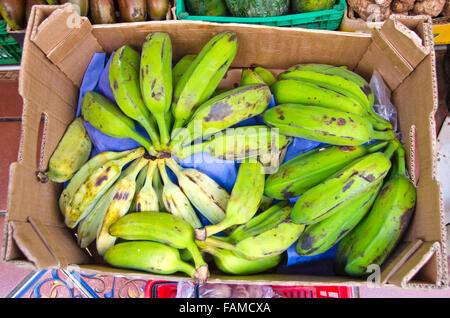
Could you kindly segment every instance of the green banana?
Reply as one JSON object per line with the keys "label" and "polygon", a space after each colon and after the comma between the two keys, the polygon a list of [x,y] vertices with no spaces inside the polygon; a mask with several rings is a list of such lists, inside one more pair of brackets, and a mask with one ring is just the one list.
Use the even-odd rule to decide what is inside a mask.
{"label": "green banana", "polygon": [[75,227],[78,223],[81,220],[90,213],[98,201],[120,176],[123,167],[130,162],[144,155],[145,151],[141,146],[123,157],[114,160],[108,161],[93,171],[79,187],[67,203],[63,214],[65,217],[65,224],[71,229]]}
{"label": "green banana", "polygon": [[147,107],[156,119],[160,133],[161,146],[165,149],[170,139],[169,130],[166,121],[166,115],[170,110],[172,99],[172,46],[170,38],[168,34],[160,32],[156,32],[148,34],[142,48],[140,63],[140,86],[144,102]]}
{"label": "green banana", "polygon": [[235,243],[242,240],[247,238],[261,233],[277,225],[287,218],[290,214],[292,210],[292,207],[289,203],[289,201],[281,201],[267,209],[251,219],[247,222],[235,228],[228,236],[221,238],[223,240],[229,243]]}
{"label": "green banana", "polygon": [[142,188],[136,193],[135,207],[134,211],[138,212],[145,211],[159,211],[160,205],[157,194],[153,186],[153,177],[154,173],[157,168],[157,160],[153,160],[149,162],[147,167],[145,181]]}
{"label": "green banana", "polygon": [[264,194],[261,201],[260,208],[263,212],[264,211],[270,208],[274,200],[274,199],[265,195]]}
{"label": "green banana", "polygon": [[269,87],[276,82],[276,79],[272,72],[262,67],[258,66],[254,68],[253,71],[257,73],[259,76]]}
{"label": "green banana", "polygon": [[62,183],[68,180],[88,161],[92,148],[92,143],[83,124],[83,118],[78,117],[71,122],[63,136],[49,160],[49,168],[46,174],[51,181]]}
{"label": "green banana", "polygon": [[278,128],[280,133],[290,136],[304,138],[333,145],[350,146],[355,146],[364,144],[372,140],[391,140],[396,137],[392,130],[386,131],[378,131],[374,130],[372,124],[364,117],[346,112],[333,109],[316,106],[309,106],[297,104],[281,104],[266,111],[263,116],[263,120],[268,126]]}
{"label": "green banana", "polygon": [[133,120],[123,114],[119,108],[115,104],[105,97],[100,94],[93,91],[88,91],[82,99],[82,104],[81,108],[83,117],[98,130],[107,135],[117,138],[132,138],[146,148],[149,153],[154,154],[156,153],[155,148],[149,140],[138,133],[135,129],[135,125]]}
{"label": "green banana", "polygon": [[184,56],[175,64],[175,65],[172,70],[172,79],[173,87],[176,87],[177,84],[180,79],[195,59],[197,55],[195,54],[188,54]]}
{"label": "green banana", "polygon": [[340,211],[372,189],[386,176],[391,166],[390,158],[399,145],[393,142],[386,148],[385,153],[377,152],[366,155],[352,162],[334,174],[317,185],[304,192],[295,203],[291,216],[294,221],[299,224],[313,224],[329,217],[338,211]]}
{"label": "green banana", "polygon": [[264,272],[270,269],[276,267],[280,263],[282,258],[280,254],[273,255],[256,260],[249,260],[245,258],[238,255],[238,254],[228,250],[218,248],[211,246],[209,246],[202,250],[202,251],[210,254],[214,256],[213,260],[217,268],[221,271],[228,274],[237,275],[249,275]]}
{"label": "green banana", "polygon": [[181,158],[186,158],[195,153],[206,152],[219,159],[230,160],[234,161],[243,159],[277,152],[286,147],[291,143],[293,138],[279,134],[276,130],[263,125],[257,125],[255,126],[249,126],[239,127],[232,129],[227,129],[225,133],[218,132],[209,139],[200,143],[195,143],[182,148],[177,155]]}
{"label": "green banana", "polygon": [[237,52],[237,37],[235,33],[230,31],[226,31],[215,36],[206,44],[179,80],[174,90],[173,103],[172,109],[175,120],[174,125],[174,129],[181,128],[189,119],[196,108],[210,98],[231,64]]}
{"label": "green banana", "polygon": [[216,133],[242,121],[243,120],[257,115],[263,112],[269,104],[271,99],[271,92],[267,85],[261,84],[251,84],[233,89],[212,98],[205,103],[198,107],[185,129],[180,129],[172,131],[174,135],[170,149],[176,153],[183,146],[188,145],[197,138],[206,138]]}
{"label": "green banana", "polygon": [[194,230],[191,225],[179,217],[169,213],[159,212],[142,212],[138,213],[129,213],[112,224],[109,231],[112,236],[119,237],[126,240],[134,241],[141,240],[154,241],[168,245],[177,249],[185,249],[189,251],[194,261],[197,273],[194,275],[205,282],[208,276],[208,267],[194,241]]}
{"label": "green banana", "polygon": [[186,221],[194,228],[200,228],[203,226],[201,222],[193,208],[189,200],[183,192],[178,185],[174,184],[170,179],[167,173],[166,168],[164,161],[159,161],[158,164],[159,171],[163,181],[164,186],[162,196],[163,194],[163,202],[167,210],[174,215],[179,217]]}
{"label": "green banana", "polygon": [[100,153],[95,156],[87,161],[74,175],[70,180],[67,185],[62,192],[59,199],[59,205],[60,209],[63,214],[65,213],[66,206],[80,186],[84,183],[89,176],[93,172],[107,162],[110,161],[121,158],[132,152],[134,150],[126,150],[128,151],[116,152],[109,151]]}
{"label": "green banana", "polygon": [[159,171],[159,169],[156,169],[153,175],[153,188],[154,188],[158,199],[159,205],[159,211],[164,212],[170,212],[168,211],[167,211],[163,202],[163,189],[164,185],[163,185]]}
{"label": "green banana", "polygon": [[[172,274],[178,272],[184,272],[192,278],[195,279],[196,270],[193,266],[181,260],[179,251],[172,247],[160,243],[148,241],[133,241],[129,242],[119,243],[112,247],[105,253],[104,258],[107,263],[115,267],[144,271],[159,274]],[[205,283],[202,281],[198,281],[198,283]]]}
{"label": "green banana", "polygon": [[189,168],[182,168],[171,158],[165,161],[167,165],[175,174],[177,178],[179,186],[192,204],[207,220],[213,224],[219,223],[221,221],[225,218],[225,213],[229,198],[229,193],[207,175],[195,169]]}
{"label": "green banana", "polygon": [[361,103],[364,107],[366,114],[372,118],[372,122],[375,128],[378,130],[392,129],[390,122],[384,119],[374,112],[373,108],[374,100],[374,95],[368,82],[363,78],[354,72],[342,67],[338,67],[324,64],[299,64],[289,68],[278,76],[278,79],[298,79],[328,87],[340,93],[353,98]]}
{"label": "green banana", "polygon": [[381,181],[374,189],[369,191],[359,198],[351,203],[345,208],[335,213],[329,217],[317,223],[307,226],[305,230],[297,242],[295,249],[297,253],[302,256],[311,256],[324,252],[336,244],[343,238],[360,222],[370,209],[383,183]]}
{"label": "green banana", "polygon": [[203,240],[207,237],[213,235],[229,228],[235,225],[239,225],[247,222],[252,218],[259,208],[263,195],[265,178],[264,169],[260,162],[251,162],[248,160],[241,163],[238,172],[236,181],[234,185],[227,205],[224,219],[218,223],[207,226],[196,231],[196,236],[197,240]]}
{"label": "green banana", "polygon": [[159,136],[157,132],[156,122],[144,103],[143,96],[141,93],[140,84],[139,70],[141,58],[139,53],[129,46],[121,46],[113,56],[109,68],[109,79],[110,85],[115,101],[124,114],[142,125],[147,132],[156,148],[159,148]]}
{"label": "green banana", "polygon": [[370,145],[352,146],[329,146],[322,148],[318,148],[302,154],[282,164],[276,172],[268,176],[265,185],[265,194],[270,197],[277,199],[287,199],[297,197],[310,188],[316,185],[342,168],[354,160],[362,156],[380,149],[384,147],[388,142],[378,142]]}
{"label": "green banana", "polygon": [[240,86],[242,86],[252,84],[265,84],[264,80],[253,70],[251,69],[246,69],[241,72]]}
{"label": "green banana", "polygon": [[124,170],[118,182],[117,188],[113,195],[113,197],[105,213],[101,224],[98,230],[96,240],[96,248],[99,255],[104,255],[105,252],[114,245],[116,238],[109,234],[109,227],[117,220],[128,212],[135,193],[136,178],[139,172],[148,164],[148,160],[142,157],[135,161]]}
{"label": "green banana", "polygon": [[381,266],[399,241],[410,221],[413,213],[416,201],[416,190],[414,185],[406,175],[405,164],[405,155],[403,146],[400,146],[397,155],[398,164],[396,173],[383,186],[375,201],[369,214],[339,243],[335,260],[335,268],[336,272],[353,276],[363,276],[367,274],[367,269],[369,265],[376,265]]}
{"label": "green banana", "polygon": [[149,165],[148,165],[142,169],[139,173],[136,179],[135,194],[133,198],[132,202],[130,206],[130,211],[136,212],[136,204],[137,194],[139,193],[143,186],[145,182],[147,172],[148,168]]}
{"label": "green banana", "polygon": [[275,226],[265,231],[248,237],[233,244],[224,241],[215,237],[209,237],[202,241],[195,241],[201,250],[209,246],[221,248],[235,252],[240,256],[250,260],[259,260],[271,256],[280,254],[287,250],[290,246],[296,242],[304,230],[306,225],[295,223],[288,217]]}

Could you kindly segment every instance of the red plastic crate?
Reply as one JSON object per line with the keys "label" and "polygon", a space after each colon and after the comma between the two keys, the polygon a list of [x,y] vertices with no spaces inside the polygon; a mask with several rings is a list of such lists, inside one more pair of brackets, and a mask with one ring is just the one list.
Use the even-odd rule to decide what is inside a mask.
{"label": "red plastic crate", "polygon": [[[342,286],[272,286],[273,290],[287,298],[354,298],[353,290],[352,287]],[[144,294],[146,298],[176,298],[178,282],[162,281],[148,281],[145,286]]]}

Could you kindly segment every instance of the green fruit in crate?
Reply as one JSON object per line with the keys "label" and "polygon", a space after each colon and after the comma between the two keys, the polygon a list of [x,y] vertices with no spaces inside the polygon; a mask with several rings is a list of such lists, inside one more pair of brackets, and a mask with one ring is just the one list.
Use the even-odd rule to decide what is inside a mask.
{"label": "green fruit in crate", "polygon": [[335,3],[336,0],[291,0],[291,2],[292,8],[295,13],[299,13],[315,11],[331,9]]}
{"label": "green fruit in crate", "polygon": [[[129,242],[119,243],[108,250],[104,256],[105,261],[112,266],[122,268],[139,270],[159,274],[172,274],[178,272],[183,272],[195,279],[196,269],[191,265],[181,260],[179,251],[172,247],[160,243],[148,241],[133,241]],[[199,283],[204,283],[204,281],[196,281]]]}
{"label": "green fruit in crate", "polygon": [[77,12],[82,16],[86,16],[88,15],[89,7],[89,0],[61,0],[61,4],[67,3],[71,3],[74,7]]}
{"label": "green fruit in crate", "polygon": [[118,8],[120,13],[120,17],[121,21],[126,22],[133,22],[146,21],[147,17],[147,5],[146,0],[117,0]]}
{"label": "green fruit in crate", "polygon": [[94,24],[108,24],[116,22],[115,13],[115,5],[113,0],[96,0],[94,1],[90,1],[90,10],[89,8],[91,19]]}
{"label": "green fruit in crate", "polygon": [[60,1],[58,0],[46,0],[47,4],[51,5],[55,5],[59,4]]}
{"label": "green fruit in crate", "polygon": [[16,0],[2,0],[0,3],[0,13],[2,17],[9,26],[11,30],[19,30],[24,28],[26,21],[24,21],[25,13],[25,2]]}
{"label": "green fruit in crate", "polygon": [[296,197],[300,195],[310,188],[316,185],[359,157],[378,150],[385,146],[388,142],[378,142],[370,145],[354,146],[328,146],[324,148],[315,149],[300,155],[282,164],[276,172],[268,176],[265,186],[265,194],[276,199],[287,199]]}
{"label": "green fruit in crate", "polygon": [[53,153],[49,161],[49,169],[46,174],[50,180],[61,183],[70,179],[88,160],[92,149],[92,143],[88,134],[84,126],[84,121],[81,117],[77,117],[68,127],[56,149]]}
{"label": "green fruit in crate", "polygon": [[185,3],[187,10],[190,15],[203,16],[227,16],[227,8],[224,0],[186,0]]}
{"label": "green fruit in crate", "polygon": [[278,16],[283,15],[288,13],[289,9],[289,0],[225,0],[228,8],[232,15],[236,17],[267,17]]}
{"label": "green fruit in crate", "polygon": [[148,15],[151,20],[165,20],[170,5],[169,0],[147,0],[147,5]]}

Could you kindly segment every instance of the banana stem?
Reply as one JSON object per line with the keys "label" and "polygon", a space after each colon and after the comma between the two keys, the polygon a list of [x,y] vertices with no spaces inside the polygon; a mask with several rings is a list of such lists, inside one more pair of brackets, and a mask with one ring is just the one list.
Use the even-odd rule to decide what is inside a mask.
{"label": "banana stem", "polygon": [[406,157],[405,150],[403,146],[399,146],[399,147],[397,150],[397,161],[398,165],[397,170],[397,175],[406,176]]}
{"label": "banana stem", "polygon": [[389,159],[391,158],[394,153],[398,148],[399,147],[399,143],[398,140],[394,139],[396,140],[391,141],[388,146],[384,152],[384,155]]}
{"label": "banana stem", "polygon": [[188,275],[192,278],[195,278],[196,274],[196,268],[188,263],[184,262],[180,257],[180,260],[178,264],[178,269],[182,272],[186,273]]}
{"label": "banana stem", "polygon": [[182,158],[187,158],[187,157],[197,153],[205,152],[206,146],[211,142],[209,141],[204,141],[206,142],[198,143],[194,143],[193,145],[189,145],[180,149],[178,153],[181,159]]}
{"label": "banana stem", "polygon": [[176,130],[178,128],[182,128],[184,125],[184,121],[178,118],[176,118],[173,126],[173,130]]}
{"label": "banana stem", "polygon": [[168,129],[166,121],[164,114],[163,116],[158,116],[157,119],[157,123],[159,128],[160,136],[160,144],[162,145],[163,149],[166,149],[168,147],[170,140],[169,132]]}
{"label": "banana stem", "polygon": [[142,190],[145,191],[149,190],[153,185],[153,176],[157,166],[157,162],[154,160],[150,161],[149,161],[146,177]]}
{"label": "banana stem", "polygon": [[[220,248],[237,252],[237,251],[236,247],[232,244],[227,242],[225,242],[216,238],[211,237],[207,237],[205,241],[203,241],[203,245],[205,248],[210,247],[216,247]],[[199,247],[203,249],[203,246],[202,248],[201,245]]]}
{"label": "banana stem", "polygon": [[157,153],[153,145],[149,140],[138,133],[136,132],[137,133],[133,133],[130,137],[140,144],[146,149],[149,154],[154,155]]}
{"label": "banana stem", "polygon": [[386,141],[382,141],[384,142],[376,142],[367,146],[367,151],[368,153],[372,153],[377,151],[385,147],[390,142]]}
{"label": "banana stem", "polygon": [[205,233],[207,238],[211,236],[227,229],[234,224],[232,224],[225,218],[220,222],[216,224],[206,226],[205,228],[204,226]]}
{"label": "banana stem", "polygon": [[392,130],[392,124],[387,120],[383,118],[379,115],[372,109],[371,108],[368,112],[368,119],[372,124],[375,129],[380,130]]}
{"label": "banana stem", "polygon": [[141,124],[147,132],[154,146],[159,149],[160,145],[160,141],[158,133],[155,130],[147,121],[143,120]]}
{"label": "banana stem", "polygon": [[188,244],[186,247],[186,248],[190,253],[192,257],[196,268],[198,268],[201,266],[206,265],[206,263],[203,258],[197,246],[193,241],[192,244]]}
{"label": "banana stem", "polygon": [[391,140],[396,138],[395,134],[392,130],[382,131],[378,131],[374,130],[372,135],[372,139],[385,140]]}
{"label": "banana stem", "polygon": [[180,177],[181,173],[182,173],[181,168],[175,161],[173,158],[168,158],[170,159],[166,159],[166,163],[168,167],[172,170],[177,177],[178,178]]}
{"label": "banana stem", "polygon": [[158,166],[160,173],[161,178],[162,176],[162,180],[164,185],[172,183],[169,177],[168,176],[166,169],[166,167],[163,161],[159,161],[161,162],[158,162]]}

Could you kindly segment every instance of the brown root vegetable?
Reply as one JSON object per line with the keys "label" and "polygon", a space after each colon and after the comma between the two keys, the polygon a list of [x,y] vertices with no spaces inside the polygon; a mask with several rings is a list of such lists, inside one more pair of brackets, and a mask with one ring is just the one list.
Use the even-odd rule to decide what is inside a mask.
{"label": "brown root vegetable", "polygon": [[25,24],[25,0],[0,0],[0,13],[2,17],[6,22],[12,30],[19,30],[24,28]]}
{"label": "brown root vegetable", "polygon": [[164,20],[168,11],[169,7],[169,0],[147,0],[147,4],[148,14],[152,21],[153,20]]}
{"label": "brown root vegetable", "polygon": [[429,15],[432,17],[437,17],[443,10],[446,0],[422,0],[424,1],[416,2],[413,9],[413,13],[417,15]]}
{"label": "brown root vegetable", "polygon": [[115,23],[115,6],[113,0],[96,0],[94,1],[90,1],[90,13],[93,24],[102,24]]}
{"label": "brown root vegetable", "polygon": [[391,0],[374,0],[376,1],[368,0],[346,0],[349,6],[353,11],[359,15],[359,17],[366,21],[370,22],[374,22],[383,21],[387,19],[392,12],[390,8]]}
{"label": "brown root vegetable", "polygon": [[413,0],[393,0],[392,5],[391,3],[391,8],[394,13],[400,13],[407,14],[408,12],[409,11],[413,9],[415,1]]}
{"label": "brown root vegetable", "polygon": [[118,4],[121,20],[125,22],[132,22],[147,21],[147,4],[146,0],[118,0]]}
{"label": "brown root vegetable", "polygon": [[450,17],[450,0],[446,0],[446,2],[442,11],[441,14],[444,17]]}

